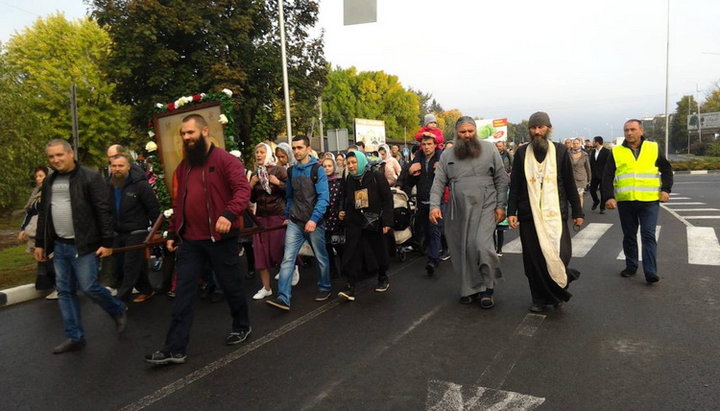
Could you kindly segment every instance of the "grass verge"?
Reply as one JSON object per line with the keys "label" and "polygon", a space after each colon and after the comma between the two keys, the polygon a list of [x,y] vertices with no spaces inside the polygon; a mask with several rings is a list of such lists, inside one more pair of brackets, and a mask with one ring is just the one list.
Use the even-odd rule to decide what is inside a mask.
{"label": "grass verge", "polygon": [[36,263],[33,257],[25,251],[26,245],[19,245],[1,250],[0,251],[0,290],[35,282],[36,272]]}

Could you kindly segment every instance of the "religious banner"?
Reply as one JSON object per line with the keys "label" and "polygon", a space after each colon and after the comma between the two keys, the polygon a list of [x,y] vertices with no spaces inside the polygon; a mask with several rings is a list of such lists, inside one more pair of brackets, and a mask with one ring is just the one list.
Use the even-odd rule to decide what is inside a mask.
{"label": "religious banner", "polygon": [[384,121],[380,120],[365,119],[355,118],[355,141],[365,143],[365,152],[370,152],[378,150],[379,146],[386,143],[385,128]]}

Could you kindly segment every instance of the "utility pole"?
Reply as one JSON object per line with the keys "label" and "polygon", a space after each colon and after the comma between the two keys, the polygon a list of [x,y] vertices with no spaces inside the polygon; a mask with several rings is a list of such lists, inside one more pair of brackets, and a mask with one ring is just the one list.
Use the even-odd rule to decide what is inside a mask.
{"label": "utility pole", "polygon": [[292,136],[290,110],[290,102],[288,80],[287,68],[286,45],[285,33],[284,14],[283,4],[284,0],[278,0],[279,18],[279,26],[281,42],[281,58],[282,62],[283,84],[285,106],[286,124],[286,128],[288,143],[292,146]]}
{"label": "utility pole", "polygon": [[72,124],[72,131],[73,145],[75,152],[75,157],[79,159],[79,131],[77,109],[76,84],[72,83],[70,91],[70,105]]}
{"label": "utility pole", "polygon": [[320,96],[319,98],[318,96],[319,114],[319,123],[320,145],[320,150],[321,152],[325,152],[324,143],[324,132],[323,121],[322,100],[322,96]]}

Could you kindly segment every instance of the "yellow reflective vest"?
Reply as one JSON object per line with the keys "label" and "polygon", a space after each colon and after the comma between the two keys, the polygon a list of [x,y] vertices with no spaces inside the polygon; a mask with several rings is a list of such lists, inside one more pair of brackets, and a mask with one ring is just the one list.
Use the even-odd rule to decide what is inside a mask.
{"label": "yellow reflective vest", "polygon": [[661,184],[659,170],[656,164],[659,153],[659,147],[657,143],[644,140],[641,145],[639,155],[636,159],[631,148],[621,145],[613,147],[613,155],[616,167],[614,182],[615,201],[659,201]]}

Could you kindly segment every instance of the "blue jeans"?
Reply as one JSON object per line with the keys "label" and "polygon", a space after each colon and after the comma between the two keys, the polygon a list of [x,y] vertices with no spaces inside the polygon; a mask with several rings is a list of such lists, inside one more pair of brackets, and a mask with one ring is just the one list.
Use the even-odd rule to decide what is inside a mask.
{"label": "blue jeans", "polygon": [[642,247],[643,269],[645,275],[653,274],[657,274],[656,256],[657,252],[657,245],[655,236],[655,232],[659,210],[659,202],[622,201],[617,203],[620,220],[623,233],[623,249],[626,259],[626,268],[636,270],[639,264],[638,257],[637,231],[639,226],[641,231]]}
{"label": "blue jeans", "polygon": [[59,305],[65,328],[65,337],[78,341],[84,338],[84,331],[82,327],[80,305],[77,295],[77,286],[79,285],[82,292],[103,308],[110,316],[115,317],[122,315],[125,310],[125,304],[111,295],[109,291],[100,285],[98,281],[98,259],[93,252],[78,257],[76,248],[74,244],[55,242],[53,263],[56,275],[56,283],[59,299]]}
{"label": "blue jeans", "polygon": [[294,270],[297,255],[304,242],[307,240],[311,245],[320,269],[320,278],[318,282],[318,288],[323,291],[329,291],[331,287],[328,255],[325,243],[325,227],[319,224],[312,233],[306,233],[303,227],[291,221],[288,224],[285,237],[285,245],[283,259],[280,267],[278,288],[279,292],[278,296],[285,304],[290,305],[292,288],[291,281]]}

